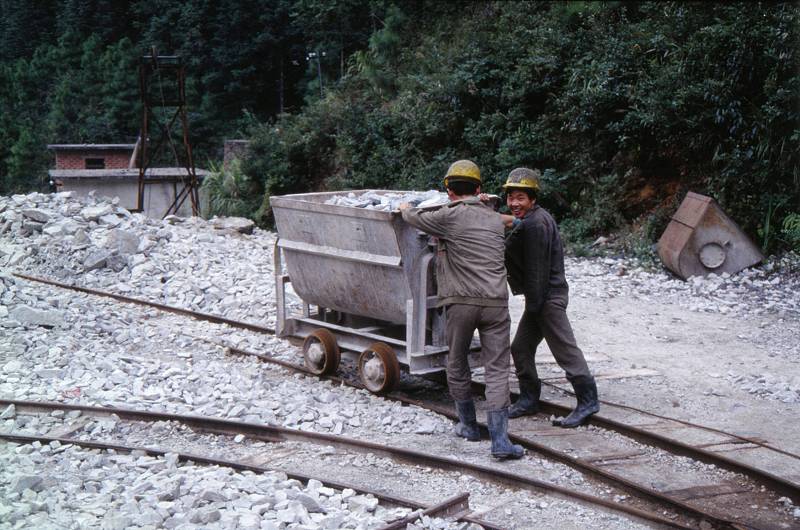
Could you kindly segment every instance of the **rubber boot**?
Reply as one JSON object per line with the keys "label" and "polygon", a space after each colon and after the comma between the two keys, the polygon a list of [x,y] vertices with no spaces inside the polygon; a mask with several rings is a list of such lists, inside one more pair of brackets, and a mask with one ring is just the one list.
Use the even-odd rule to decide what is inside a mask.
{"label": "rubber boot", "polygon": [[520,382],[520,392],[519,397],[515,403],[509,408],[508,415],[509,418],[515,418],[528,415],[536,415],[539,411],[539,402],[541,391],[541,381],[537,378],[531,383],[524,383]]}
{"label": "rubber boot", "polygon": [[590,376],[577,376],[569,379],[573,387],[577,400],[577,406],[567,417],[562,419],[553,421],[553,425],[568,428],[573,428],[581,425],[587,422],[590,416],[598,412],[599,408],[597,389],[594,378]]}
{"label": "rubber boot", "polygon": [[487,411],[487,420],[488,428],[491,438],[491,453],[494,458],[501,459],[520,459],[525,452],[521,446],[512,444],[508,437],[508,408],[491,411]]}
{"label": "rubber boot", "polygon": [[456,409],[459,419],[459,423],[457,423],[454,430],[457,435],[471,441],[480,441],[480,433],[476,419],[476,412],[473,400],[455,400]]}

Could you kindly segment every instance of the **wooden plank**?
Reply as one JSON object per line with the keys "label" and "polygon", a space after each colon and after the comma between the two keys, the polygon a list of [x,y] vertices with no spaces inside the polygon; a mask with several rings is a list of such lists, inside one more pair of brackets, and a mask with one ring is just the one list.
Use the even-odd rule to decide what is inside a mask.
{"label": "wooden plank", "polygon": [[700,444],[695,444],[694,447],[706,449],[707,448],[712,448],[719,447],[719,449],[711,449],[715,451],[723,450],[724,446],[741,445],[747,445],[753,447],[739,447],[733,449],[750,448],[756,448],[759,446],[753,442],[733,439],[717,442],[706,443]]}
{"label": "wooden plank", "polygon": [[242,459],[242,463],[259,466],[267,466],[274,462],[279,462],[283,460],[287,457],[296,455],[301,449],[290,447],[279,447],[277,448],[271,447],[268,453],[263,453],[250,456]]}
{"label": "wooden plank", "polygon": [[599,466],[603,462],[617,460],[624,460],[648,454],[644,451],[639,450],[637,451],[623,452],[592,456],[579,459],[589,463],[598,463]]}
{"label": "wooden plank", "polygon": [[744,450],[750,450],[761,449],[761,447],[756,445],[750,445],[744,446],[742,446],[725,448],[713,449],[710,450],[716,453],[726,453]]}
{"label": "wooden plank", "polygon": [[573,429],[565,429],[562,427],[558,427],[547,425],[538,425],[534,428],[528,429],[522,428],[518,425],[515,425],[516,420],[513,420],[509,425],[509,433],[513,430],[513,434],[516,434],[526,436],[573,436],[583,434],[581,431]]}
{"label": "wooden plank", "polygon": [[720,484],[704,485],[675,490],[671,490],[663,492],[673,498],[681,501],[725,495],[742,493],[751,491],[750,488],[734,484],[724,483]]}
{"label": "wooden plank", "polygon": [[[619,379],[637,377],[650,377],[660,375],[662,374],[655,370],[644,368],[639,369],[630,369],[617,372],[597,373],[594,374],[594,378],[606,380],[611,379]],[[543,377],[540,379],[554,383],[566,383],[568,382],[565,377]]]}

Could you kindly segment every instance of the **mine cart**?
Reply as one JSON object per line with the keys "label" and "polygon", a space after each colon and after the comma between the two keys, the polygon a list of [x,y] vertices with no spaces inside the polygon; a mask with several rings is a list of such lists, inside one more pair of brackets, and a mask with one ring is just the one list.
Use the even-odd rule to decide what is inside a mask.
{"label": "mine cart", "polygon": [[[434,266],[435,250],[429,237],[406,223],[397,211],[379,211],[324,203],[330,198],[342,192],[324,192],[270,197],[270,201],[278,233],[274,255],[277,315],[276,332],[278,336],[292,336],[304,339],[303,353],[306,366],[316,374],[336,372],[340,358],[340,348],[358,352],[358,371],[363,384],[373,393],[389,392],[399,380],[401,363],[413,374],[427,374],[444,370],[447,349],[444,328],[444,311],[436,308],[436,291]],[[302,313],[287,315],[286,287],[289,282],[302,302]],[[390,193],[383,190],[372,190],[378,194]]]}

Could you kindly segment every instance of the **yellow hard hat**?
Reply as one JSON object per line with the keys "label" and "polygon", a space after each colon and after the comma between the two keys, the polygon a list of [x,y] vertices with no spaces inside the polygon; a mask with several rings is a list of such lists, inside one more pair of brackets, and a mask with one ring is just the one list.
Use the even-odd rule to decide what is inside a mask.
{"label": "yellow hard hat", "polygon": [[450,179],[457,180],[461,180],[473,182],[479,185],[482,183],[480,169],[475,163],[469,160],[458,160],[450,165],[444,180],[444,186],[447,187]]}
{"label": "yellow hard hat", "polygon": [[540,189],[539,180],[541,176],[541,172],[538,170],[533,170],[522,167],[511,170],[506,182],[502,187],[505,191],[509,188],[529,189],[537,193]]}

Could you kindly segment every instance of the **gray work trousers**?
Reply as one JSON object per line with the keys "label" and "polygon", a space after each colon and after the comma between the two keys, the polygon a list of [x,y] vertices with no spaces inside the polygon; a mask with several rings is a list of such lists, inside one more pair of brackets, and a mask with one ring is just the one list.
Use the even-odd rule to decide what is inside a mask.
{"label": "gray work trousers", "polygon": [[485,396],[488,410],[499,410],[509,405],[509,384],[508,380],[510,361],[510,319],[507,307],[491,307],[463,304],[450,304],[446,310],[446,332],[449,349],[447,364],[447,380],[450,393],[454,400],[472,399],[471,386],[471,374],[468,362],[470,344],[475,330],[479,331],[486,386]]}
{"label": "gray work trousers", "polygon": [[546,299],[540,312],[536,313],[525,311],[519,323],[511,348],[517,375],[520,386],[529,385],[538,378],[535,362],[536,350],[541,341],[545,340],[559,366],[566,372],[567,378],[591,375],[582,351],[578,346],[566,313],[567,298]]}

